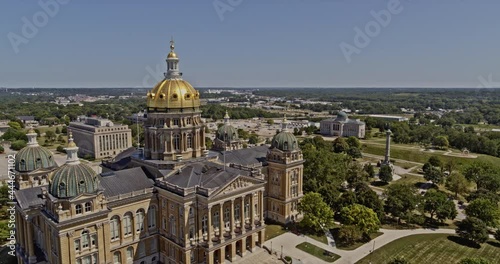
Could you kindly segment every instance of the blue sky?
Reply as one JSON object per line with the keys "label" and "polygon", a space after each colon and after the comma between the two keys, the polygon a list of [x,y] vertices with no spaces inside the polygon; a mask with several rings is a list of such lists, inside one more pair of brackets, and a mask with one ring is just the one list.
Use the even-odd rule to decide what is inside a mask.
{"label": "blue sky", "polygon": [[[396,13],[390,13],[387,4],[393,0],[226,0],[101,1],[95,0],[82,1],[72,0],[64,4],[57,4],[57,12],[45,11],[37,0],[3,0],[0,7],[0,87],[148,87],[154,84],[164,70],[170,37],[174,36],[184,78],[197,87],[452,87],[477,87],[489,79],[497,87],[500,82],[500,14],[500,0],[439,0],[401,0]],[[366,34],[366,25],[378,23],[380,30],[371,32],[368,45],[355,46],[356,27]],[[389,12],[391,19],[384,28],[372,15],[370,11]],[[352,53],[348,62],[341,48],[341,42],[356,48],[359,53]],[[22,32],[27,21],[34,26],[38,32]],[[53,3],[57,0],[41,0],[42,3]],[[214,3],[222,9],[217,12]]]}

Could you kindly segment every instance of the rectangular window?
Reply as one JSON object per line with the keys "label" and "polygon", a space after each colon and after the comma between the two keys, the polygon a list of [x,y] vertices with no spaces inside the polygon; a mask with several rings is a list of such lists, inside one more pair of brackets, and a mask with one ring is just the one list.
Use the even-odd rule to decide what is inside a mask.
{"label": "rectangular window", "polygon": [[98,235],[95,234],[91,235],[91,245],[92,247],[96,247],[97,245],[97,236]]}
{"label": "rectangular window", "polygon": [[78,239],[76,239],[74,243],[75,245],[75,251],[80,251],[80,240]]}

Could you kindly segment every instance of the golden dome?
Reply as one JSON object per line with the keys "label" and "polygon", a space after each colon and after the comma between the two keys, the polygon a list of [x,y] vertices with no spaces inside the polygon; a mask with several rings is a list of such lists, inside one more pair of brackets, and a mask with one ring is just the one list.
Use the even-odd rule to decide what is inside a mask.
{"label": "golden dome", "polygon": [[68,143],[67,147],[70,148],[72,148],[77,147],[77,146],[74,141],[73,138],[72,133],[70,130],[68,137]]}
{"label": "golden dome", "polygon": [[168,53],[167,58],[177,58],[177,54],[173,51],[172,51]]}
{"label": "golden dome", "polygon": [[158,83],[147,95],[147,108],[161,108],[165,109],[180,108],[192,108],[200,106],[200,99],[199,92],[192,87],[188,82],[181,79],[165,79]]}

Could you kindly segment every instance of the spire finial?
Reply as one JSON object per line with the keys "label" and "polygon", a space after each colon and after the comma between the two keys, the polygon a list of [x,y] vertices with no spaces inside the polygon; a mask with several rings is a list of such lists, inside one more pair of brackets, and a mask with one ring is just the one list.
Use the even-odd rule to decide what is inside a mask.
{"label": "spire finial", "polygon": [[173,36],[171,36],[170,45],[171,52],[172,51],[174,51],[175,45]]}
{"label": "spire finial", "polygon": [[287,125],[288,121],[287,123],[286,113],[285,112],[282,124],[282,131],[287,131]]}
{"label": "spire finial", "polygon": [[224,123],[227,123],[225,124],[229,123],[230,116],[229,115],[227,110],[226,108],[224,119]]}

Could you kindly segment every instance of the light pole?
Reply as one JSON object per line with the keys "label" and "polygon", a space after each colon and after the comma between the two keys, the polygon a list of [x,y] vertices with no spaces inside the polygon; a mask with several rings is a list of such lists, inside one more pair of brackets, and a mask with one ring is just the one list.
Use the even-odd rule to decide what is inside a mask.
{"label": "light pole", "polygon": [[281,253],[280,258],[283,259],[283,245],[281,245]]}

